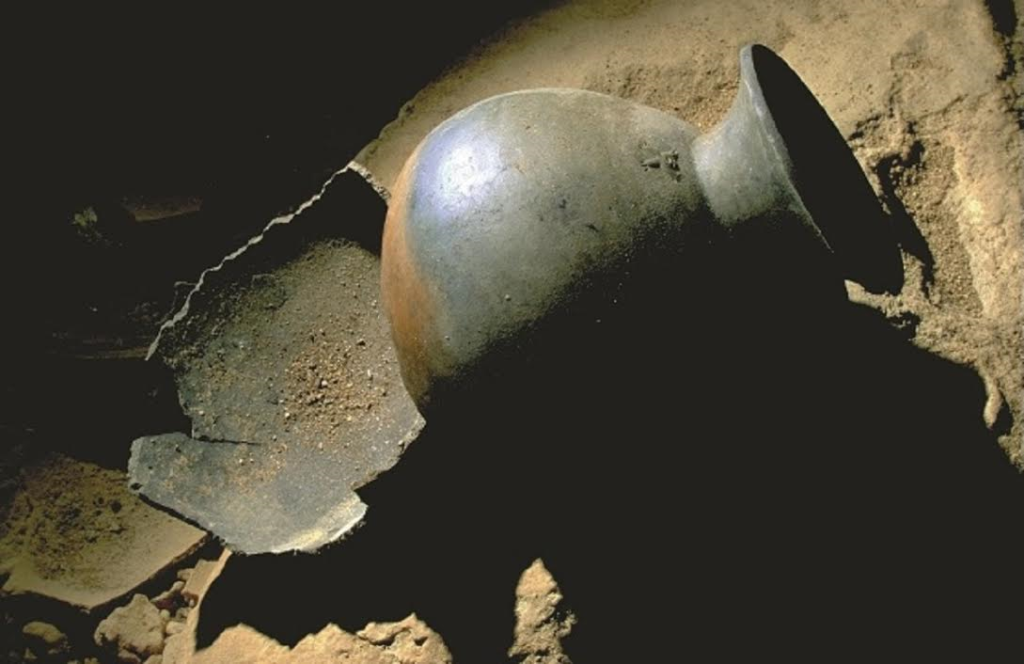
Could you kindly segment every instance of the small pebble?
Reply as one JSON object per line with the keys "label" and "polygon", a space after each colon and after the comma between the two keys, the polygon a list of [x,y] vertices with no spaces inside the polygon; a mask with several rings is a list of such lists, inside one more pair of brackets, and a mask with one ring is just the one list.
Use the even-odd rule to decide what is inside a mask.
{"label": "small pebble", "polygon": [[39,621],[33,621],[24,625],[22,632],[25,636],[38,642],[42,645],[48,655],[55,655],[67,650],[67,636],[52,624]]}

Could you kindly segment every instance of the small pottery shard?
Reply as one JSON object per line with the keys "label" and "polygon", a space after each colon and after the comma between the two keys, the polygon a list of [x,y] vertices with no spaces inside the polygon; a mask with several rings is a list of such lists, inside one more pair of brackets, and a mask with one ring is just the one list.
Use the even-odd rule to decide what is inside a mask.
{"label": "small pottery shard", "polygon": [[286,222],[271,223],[261,237],[203,276],[203,286],[192,293],[187,314],[163,330],[155,353],[174,370],[182,406],[192,421],[192,434],[174,433],[139,438],[133,445],[129,471],[134,487],[149,498],[220,536],[230,548],[247,553],[313,550],[342,536],[362,520],[366,508],[353,491],[396,463],[404,447],[415,438],[424,421],[404,390],[386,321],[379,304],[379,234],[385,208],[375,193],[355,173],[342,173],[316,197],[316,206]]}
{"label": "small pottery shard", "polygon": [[49,598],[87,612],[99,611],[124,597],[201,546],[206,537],[205,533],[146,504],[127,489],[123,473],[53,453],[22,471],[22,486],[15,494],[0,526],[0,576],[5,576],[0,595],[27,595]]}

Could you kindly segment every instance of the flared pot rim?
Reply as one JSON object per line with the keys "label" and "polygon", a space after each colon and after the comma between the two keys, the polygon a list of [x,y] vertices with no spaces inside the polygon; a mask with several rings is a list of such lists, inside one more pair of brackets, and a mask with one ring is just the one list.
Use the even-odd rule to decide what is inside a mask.
{"label": "flared pot rim", "polygon": [[805,83],[783,58],[765,45],[754,43],[740,49],[740,81],[748,93],[763,134],[782,165],[795,191],[841,265],[845,275],[875,292],[899,292],[903,282],[902,258],[885,213],[863,171],[836,125]]}

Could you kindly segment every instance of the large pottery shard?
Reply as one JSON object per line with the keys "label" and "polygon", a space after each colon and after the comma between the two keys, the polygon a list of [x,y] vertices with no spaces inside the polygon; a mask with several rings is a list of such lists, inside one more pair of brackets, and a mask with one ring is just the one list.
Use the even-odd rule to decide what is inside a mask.
{"label": "large pottery shard", "polygon": [[152,352],[174,369],[181,403],[193,426],[190,435],[178,432],[140,438],[133,445],[129,471],[134,487],[149,498],[218,535],[233,549],[247,553],[313,550],[338,538],[359,523],[366,509],[353,490],[394,464],[423,422],[403,387],[385,319],[378,303],[380,225],[384,216],[383,202],[359,177],[345,169],[332,177],[319,193],[290,214],[272,220],[265,231],[203,275],[183,307],[162,330]]}

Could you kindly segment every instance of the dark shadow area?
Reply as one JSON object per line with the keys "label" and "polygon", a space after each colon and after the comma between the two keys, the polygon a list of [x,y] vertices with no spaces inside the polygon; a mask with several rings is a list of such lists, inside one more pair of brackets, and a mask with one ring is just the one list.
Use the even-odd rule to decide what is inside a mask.
{"label": "dark shadow area", "polygon": [[56,451],[109,468],[124,469],[127,465],[131,441],[138,436],[175,430],[188,431],[191,425],[179,407],[177,390],[171,372],[158,362],[146,362],[140,357],[121,359],[101,359],[52,354],[39,354],[23,366],[11,362],[3,375],[3,420],[11,430],[7,442],[25,448],[25,453],[35,456],[47,450]]}
{"label": "dark shadow area", "polygon": [[606,311],[600,325],[591,324],[595,303],[584,303],[544,337],[527,368],[433,413],[428,428],[396,467],[359,492],[370,507],[366,526],[318,555],[234,558],[205,600],[198,642],[208,646],[225,627],[244,622],[289,645],[331,621],[355,630],[370,620],[399,619],[414,611],[442,635],[458,662],[498,662],[511,642],[515,581],[532,559],[542,557],[580,620],[566,644],[575,662],[644,662],[690,656],[703,661],[739,661],[779,654],[789,661],[892,660],[1017,661],[1024,581],[1009,573],[1023,546],[1024,482],[981,423],[983,388],[974,374],[914,348],[874,312],[847,303],[839,281],[802,255],[800,240],[777,232],[736,238],[703,258],[682,256],[645,275],[618,315]]}
{"label": "dark shadow area", "polygon": [[985,5],[992,17],[995,28],[1004,37],[1011,38],[1018,29],[1018,19],[1016,9],[1013,0],[985,0]]}
{"label": "dark shadow area", "polygon": [[[346,164],[426,82],[510,18],[534,11],[546,3],[527,0],[474,7],[449,2],[395,6],[370,3],[315,10],[205,9],[201,11],[125,12],[95,8],[71,9],[56,17],[46,10],[22,6],[7,18],[16,28],[6,46],[17,60],[7,80],[11,133],[6,156],[16,166],[8,187],[4,241],[0,245],[0,272],[5,312],[0,338],[0,423],[34,445],[57,446],[123,466],[133,434],[183,428],[180,414],[162,412],[177,399],[151,406],[140,402],[167,382],[137,362],[163,319],[199,274],[256,233],[276,214],[287,211],[316,192],[328,175]],[[195,197],[201,208],[154,221],[137,222],[124,204],[125,196],[151,202],[167,197]],[[98,445],[118,448],[111,454],[91,449]]]}

